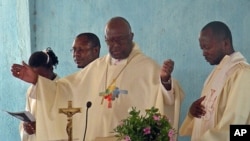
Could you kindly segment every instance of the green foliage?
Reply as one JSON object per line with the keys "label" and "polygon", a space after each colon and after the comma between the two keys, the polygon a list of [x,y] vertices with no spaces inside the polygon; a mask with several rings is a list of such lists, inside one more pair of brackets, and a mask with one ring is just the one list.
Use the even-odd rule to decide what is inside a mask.
{"label": "green foliage", "polygon": [[153,107],[149,110],[145,110],[146,114],[144,116],[139,114],[141,112],[134,107],[132,107],[132,109],[129,113],[129,114],[128,118],[122,120],[120,125],[119,125],[114,129],[115,135],[118,139],[118,140],[133,141],[172,141],[174,136],[175,132],[170,123],[167,117],[159,113],[157,108]]}

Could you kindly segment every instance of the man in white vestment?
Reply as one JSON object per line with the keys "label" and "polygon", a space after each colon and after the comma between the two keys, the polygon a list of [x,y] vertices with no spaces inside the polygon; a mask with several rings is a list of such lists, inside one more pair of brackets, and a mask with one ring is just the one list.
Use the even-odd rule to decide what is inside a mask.
{"label": "man in white vestment", "polygon": [[[77,65],[78,68],[83,68],[96,59],[99,58],[100,49],[101,47],[100,42],[98,37],[93,33],[85,32],[87,33],[81,33],[77,35],[72,45],[71,49],[74,60]],[[58,62],[57,58],[54,53],[54,55],[53,56],[52,50],[44,50],[46,51],[41,51],[33,53],[30,58],[29,61],[29,66],[31,66],[34,70],[36,72],[40,75],[46,78],[56,80],[60,78],[58,77],[54,77],[53,69],[53,65],[56,66]],[[35,122],[29,123],[23,123],[23,121],[20,125],[20,131],[21,141],[35,141],[36,139],[36,124]],[[36,100],[35,85],[31,85],[28,89],[27,91],[26,98],[26,111],[30,111],[32,115],[36,116]],[[66,121],[62,121],[60,122],[64,122]]]}
{"label": "man in white vestment", "polygon": [[191,141],[229,141],[230,125],[237,124],[250,124],[250,101],[249,103],[250,95],[250,67],[246,60],[241,53],[234,51],[231,32],[227,25],[219,21],[212,21],[202,28],[199,39],[201,49],[206,60],[212,65],[216,65],[214,69],[210,74],[206,80],[201,94],[201,98],[193,102],[185,119],[180,129],[180,135],[187,135],[191,136]]}
{"label": "man in white vestment", "polygon": [[[109,54],[96,60],[90,64],[84,69],[71,75],[54,82],[40,76],[35,73],[25,64],[21,65],[15,64],[12,67],[12,72],[14,76],[37,86],[36,91],[38,94],[38,100],[37,137],[37,141],[58,140],[67,140],[67,134],[65,129],[67,122],[66,116],[58,113],[58,108],[66,108],[70,99],[74,108],[82,107],[82,113],[76,113],[73,117],[73,140],[81,140],[92,141],[99,137],[107,137],[114,136],[113,130],[120,122],[120,121],[128,116],[128,108],[135,107],[142,111],[153,106],[158,107],[161,113],[167,115],[172,122],[174,128],[178,129],[180,102],[183,97],[183,93],[177,81],[170,77],[174,67],[174,63],[171,59],[164,61],[162,68],[154,61],[150,58],[144,55],[140,50],[138,45],[133,42],[133,33],[127,20],[121,17],[113,17],[107,24],[105,28],[105,39],[109,49]],[[50,127],[50,123],[54,123],[62,120],[66,121],[58,123],[56,127]],[[93,105],[87,110],[86,105],[89,101]],[[86,124],[86,110],[88,113],[87,126]],[[88,127],[84,135],[86,126]]]}

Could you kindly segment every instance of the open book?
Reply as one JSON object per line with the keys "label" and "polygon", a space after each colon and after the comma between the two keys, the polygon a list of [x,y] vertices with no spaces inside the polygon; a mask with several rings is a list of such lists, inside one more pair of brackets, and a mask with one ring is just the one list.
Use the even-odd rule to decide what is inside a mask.
{"label": "open book", "polygon": [[35,121],[35,117],[28,111],[13,112],[5,111],[6,112],[11,115],[25,122],[34,122]]}

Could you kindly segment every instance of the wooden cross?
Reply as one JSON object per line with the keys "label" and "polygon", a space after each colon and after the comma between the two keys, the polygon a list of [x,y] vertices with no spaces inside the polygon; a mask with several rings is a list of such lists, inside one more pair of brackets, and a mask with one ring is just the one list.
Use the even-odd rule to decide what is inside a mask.
{"label": "wooden cross", "polygon": [[68,123],[67,124],[66,131],[68,135],[68,141],[72,141],[72,129],[73,127],[72,122],[73,118],[72,120],[73,115],[77,113],[81,113],[81,108],[73,108],[72,105],[72,101],[68,101],[68,108],[59,108],[59,113],[62,113],[66,115],[68,119],[67,118]]}

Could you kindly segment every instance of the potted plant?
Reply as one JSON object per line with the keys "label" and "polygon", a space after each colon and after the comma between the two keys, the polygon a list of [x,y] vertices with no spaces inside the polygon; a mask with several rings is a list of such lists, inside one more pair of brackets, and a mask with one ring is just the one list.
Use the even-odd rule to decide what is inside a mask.
{"label": "potted plant", "polygon": [[119,125],[115,128],[114,127],[115,137],[119,138],[118,139],[118,140],[131,141],[174,141],[174,136],[176,132],[172,127],[170,123],[168,118],[164,115],[160,114],[157,108],[153,107],[151,109],[145,110],[145,115],[141,115],[139,110],[138,109],[137,111],[135,107],[131,107],[133,108],[129,111],[129,116],[125,119],[123,119]]}

